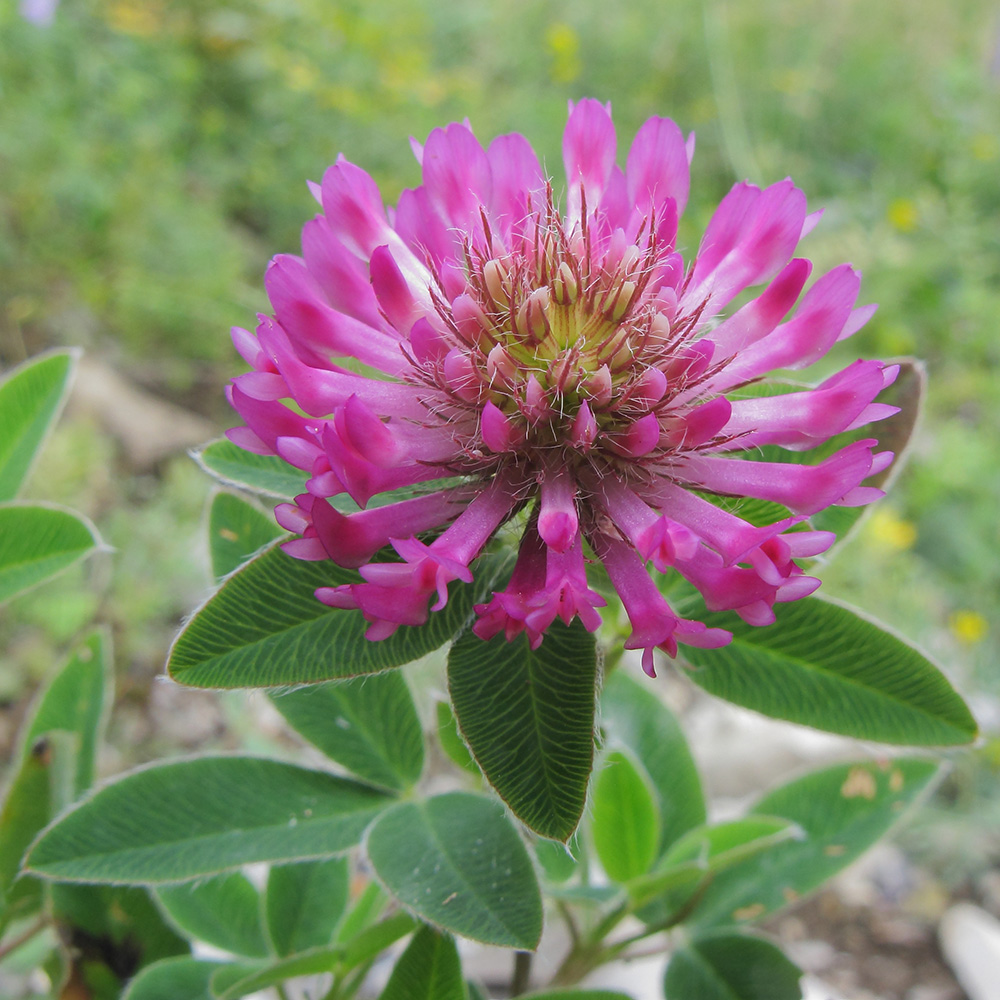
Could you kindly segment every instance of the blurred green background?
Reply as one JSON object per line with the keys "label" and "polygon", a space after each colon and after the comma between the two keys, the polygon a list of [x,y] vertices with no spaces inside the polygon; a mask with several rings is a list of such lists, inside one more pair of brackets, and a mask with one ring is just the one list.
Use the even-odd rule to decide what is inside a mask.
{"label": "blurred green background", "polygon": [[[306,187],[341,152],[373,173],[390,203],[419,177],[406,139],[466,116],[482,140],[512,129],[527,134],[557,179],[567,100],[589,95],[612,101],[622,152],[645,117],[663,113],[697,134],[691,201],[681,237],[690,254],[715,204],[736,179],[769,183],[790,174],[826,216],[803,247],[820,269],[849,259],[865,273],[862,300],[881,303],[876,318],[835,357],[918,355],[928,362],[929,405],[905,475],[827,572],[827,590],[877,614],[931,651],[973,702],[988,730],[985,745],[964,758],[940,803],[972,819],[960,826],[945,820],[923,846],[955,865],[954,843],[973,844],[967,868],[1000,858],[994,815],[1000,758],[997,747],[1000,449],[1000,319],[1000,18],[989,0],[897,3],[892,0],[643,0],[612,7],[602,0],[538,4],[520,0],[345,0],[64,0],[49,26],[26,22],[13,0],[0,0],[0,364],[4,369],[51,345],[80,345],[142,389],[202,417],[214,434],[230,423],[221,389],[238,365],[227,332],[267,307],[260,277],[271,254],[297,251],[299,228],[316,210]],[[71,411],[47,449],[28,495],[68,503],[90,514],[117,551],[8,606],[0,625],[0,754],[11,746],[14,726],[33,687],[76,631],[98,616],[114,626],[121,689],[112,734],[125,762],[233,731],[149,721],[149,692],[177,623],[208,591],[201,550],[203,510],[209,484],[183,452],[138,466],[92,414]]]}

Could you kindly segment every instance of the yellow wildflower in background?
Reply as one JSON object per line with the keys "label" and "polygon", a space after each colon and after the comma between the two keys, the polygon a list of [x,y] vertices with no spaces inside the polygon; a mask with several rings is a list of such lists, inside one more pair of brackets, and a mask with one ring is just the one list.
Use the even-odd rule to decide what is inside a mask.
{"label": "yellow wildflower in background", "polygon": [[989,626],[985,617],[976,611],[968,609],[960,609],[952,614],[949,619],[949,628],[956,639],[961,643],[967,645],[974,645],[984,640],[989,632]]}
{"label": "yellow wildflower in background", "polygon": [[917,206],[913,200],[906,198],[897,198],[890,203],[887,210],[887,217],[890,224],[899,232],[908,233],[914,232],[917,228],[920,220],[920,215]]}
{"label": "yellow wildflower in background", "polygon": [[892,507],[882,506],[873,511],[867,525],[867,531],[875,543],[889,550],[903,551],[913,547],[917,537],[917,530],[913,522],[900,517]]}
{"label": "yellow wildflower in background", "polygon": [[578,34],[572,26],[561,22],[552,24],[549,28],[546,37],[547,46],[552,57],[550,75],[554,83],[570,83],[578,78],[582,70],[582,66],[579,53],[580,44]]}

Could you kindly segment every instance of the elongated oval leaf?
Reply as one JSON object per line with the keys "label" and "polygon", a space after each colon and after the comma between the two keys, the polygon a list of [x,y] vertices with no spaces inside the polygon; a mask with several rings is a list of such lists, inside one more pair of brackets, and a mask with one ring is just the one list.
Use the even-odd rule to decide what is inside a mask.
{"label": "elongated oval leaf", "polygon": [[388,983],[380,996],[380,1000],[466,1000],[467,993],[462,974],[461,962],[454,941],[449,935],[440,933],[425,924],[414,935],[406,949],[396,962]]}
{"label": "elongated oval leaf", "polygon": [[332,775],[266,759],[244,757],[203,757],[140,768],[98,790],[42,833],[29,854],[29,870],[45,877],[69,881],[153,883],[176,882],[229,870],[251,862],[313,859],[338,855],[360,841],[363,831],[388,800],[376,789]]}
{"label": "elongated oval leaf", "polygon": [[521,1000],[634,1000],[631,996],[615,991],[583,989],[560,989],[535,993],[525,994]]}
{"label": "elongated oval leaf", "polygon": [[565,844],[547,839],[538,838],[532,845],[533,852],[546,881],[557,885],[569,881],[577,871],[584,856],[585,847],[581,842],[581,832],[579,832]]}
{"label": "elongated oval leaf", "polygon": [[524,633],[508,643],[501,634],[486,643],[468,631],[451,648],[448,666],[449,690],[460,729],[483,773],[520,820],[541,835],[564,841],[572,835],[582,814],[593,757],[596,663],[595,639],[578,622],[568,627],[557,621],[549,628],[541,645],[532,651]]}
{"label": "elongated oval leaf", "polygon": [[705,616],[709,625],[723,625],[733,632],[733,643],[716,650],[685,649],[684,656],[694,669],[688,673],[692,680],[710,693],[770,716],[861,739],[905,745],[952,745],[968,743],[977,736],[976,724],[967,707],[938,668],[913,646],[851,609],[829,600],[809,598],[777,606],[777,623],[763,628],[750,627],[731,614]]}
{"label": "elongated oval leaf", "polygon": [[424,760],[423,733],[414,703],[405,679],[398,671],[295,689],[271,696],[274,705],[296,731],[325,754],[365,780],[393,790],[402,790],[419,780]]}
{"label": "elongated oval leaf", "polygon": [[[421,627],[403,627],[387,639],[375,643],[364,638],[368,626],[360,611],[333,609],[315,599],[314,590],[359,581],[358,574],[327,561],[310,562],[293,559],[275,545],[246,564],[225,581],[217,593],[195,613],[172,647],[167,669],[175,680],[188,685],[208,688],[274,687],[338,679],[380,672],[415,660],[447,642],[471,616],[473,603],[481,594],[473,587],[452,583],[448,605]],[[477,563],[477,576],[485,589],[492,585],[497,567],[496,561],[486,557]]]}
{"label": "elongated oval leaf", "polygon": [[[338,931],[338,939],[345,940],[342,967],[348,970],[359,967],[371,961],[398,940],[412,932],[418,925],[418,921],[410,914],[404,911],[397,911],[379,922],[365,927],[361,930],[349,936],[339,932],[346,929],[346,920]],[[386,896],[380,892],[383,903]]]}
{"label": "elongated oval leaf", "polygon": [[632,881],[627,888],[634,907],[642,907],[637,915],[647,923],[669,926],[682,915],[713,875],[725,868],[772,849],[777,845],[793,839],[804,839],[804,833],[797,825],[784,818],[752,815],[741,819],[694,829],[674,844],[651,874]]}
{"label": "elongated oval leaf", "polygon": [[16,497],[50,428],[58,416],[66,396],[79,351],[59,351],[30,361],[11,372],[0,385],[0,503]]}
{"label": "elongated oval leaf", "polygon": [[259,893],[250,881],[240,872],[230,872],[225,874],[196,882],[160,888],[156,894],[169,917],[186,935],[236,955],[255,957],[263,957],[269,954],[261,919],[261,901]]}
{"label": "elongated oval leaf", "polygon": [[917,759],[897,759],[883,764],[869,763],[841,765],[809,774],[766,795],[754,807],[754,813],[783,817],[800,826],[806,837],[788,841],[717,873],[695,910],[690,922],[703,926],[749,923],[792,903],[818,887],[870,847],[890,829],[906,809],[928,789],[939,769],[936,762]]}
{"label": "elongated oval leaf", "polygon": [[212,977],[210,983],[213,1000],[235,1000],[297,977],[315,975],[330,971],[337,967],[342,955],[342,950],[335,947],[317,948],[271,961],[263,960],[247,961],[220,966]]}
{"label": "elongated oval leaf", "polygon": [[78,514],[53,506],[21,504],[0,504],[0,603],[60,573],[93,551],[100,542],[95,528]]}
{"label": "elongated oval leaf", "polygon": [[207,1000],[215,1000],[210,985],[211,978],[222,966],[220,962],[184,957],[164,959],[150,965],[140,971],[131,981],[122,996],[122,1000]]}
{"label": "elongated oval leaf", "polygon": [[222,482],[281,498],[289,499],[304,491],[304,484],[308,475],[277,456],[261,456],[245,451],[226,439],[219,439],[194,452],[193,456],[200,466]]}
{"label": "elongated oval leaf", "polygon": [[284,956],[311,948],[329,945],[347,903],[350,872],[345,858],[275,866],[270,869],[265,896],[265,915],[270,938],[278,954]]}
{"label": "elongated oval leaf", "polygon": [[74,787],[75,797],[81,795],[94,781],[96,755],[107,719],[113,694],[113,679],[110,648],[110,635],[105,628],[89,634],[45,688],[27,726],[24,742],[25,751],[44,734],[58,729],[73,734],[75,766]]}
{"label": "elongated oval leaf", "polygon": [[762,938],[748,934],[729,932],[701,936],[689,941],[671,955],[664,982],[664,1000],[798,1000],[802,997],[799,981],[803,973],[774,944]]}
{"label": "elongated oval leaf", "polygon": [[48,887],[52,916],[68,935],[78,940],[101,941],[110,947],[89,950],[86,959],[81,955],[76,960],[77,968],[85,962],[94,981],[99,982],[110,977],[116,979],[122,975],[121,958],[127,954],[129,966],[132,970],[169,958],[189,955],[190,943],[175,932],[143,887],[59,883]]}
{"label": "elongated oval leaf", "polygon": [[220,966],[210,982],[214,1000],[235,1000],[294,978],[319,974],[335,970],[342,972],[349,971],[368,963],[397,940],[414,930],[415,921],[408,914],[398,913],[379,924],[368,928],[348,945],[331,945],[316,947],[271,960],[252,960]]}
{"label": "elongated oval leaf", "polygon": [[646,779],[633,764],[629,757],[619,751],[612,751],[605,759],[594,785],[591,824],[591,829],[595,850],[605,872],[613,881],[626,882],[646,873],[655,859],[660,836],[658,811]]}
{"label": "elongated oval leaf", "polygon": [[420,802],[401,803],[384,812],[370,830],[366,848],[378,878],[401,903],[429,923],[457,934],[499,946],[534,949],[540,936],[542,919],[541,902],[534,871],[522,841],[500,805],[475,794],[451,793]]}
{"label": "elongated oval leaf", "polygon": [[471,774],[478,775],[482,774],[479,767],[462,738],[450,703],[446,700],[438,700],[435,706],[438,742],[445,755],[455,764]]}
{"label": "elongated oval leaf", "polygon": [[283,533],[273,517],[266,514],[255,505],[231,493],[219,492],[213,498],[209,513],[209,547],[213,574],[218,581],[235,570],[259,550]]}
{"label": "elongated oval leaf", "polygon": [[601,720],[610,746],[623,746],[632,751],[633,759],[648,775],[657,794],[660,829],[658,855],[662,853],[685,832],[704,823],[706,812],[700,779],[684,735],[677,720],[649,687],[617,670],[607,680],[601,698]]}
{"label": "elongated oval leaf", "polygon": [[[73,748],[69,739],[46,738],[36,740],[32,748],[23,755],[9,782],[0,813],[0,929],[11,919],[38,907],[41,902],[41,887],[36,880],[22,878],[15,883],[23,856],[36,835],[50,820],[54,812],[52,805],[54,773],[68,765]],[[67,734],[52,734],[63,737]]]}

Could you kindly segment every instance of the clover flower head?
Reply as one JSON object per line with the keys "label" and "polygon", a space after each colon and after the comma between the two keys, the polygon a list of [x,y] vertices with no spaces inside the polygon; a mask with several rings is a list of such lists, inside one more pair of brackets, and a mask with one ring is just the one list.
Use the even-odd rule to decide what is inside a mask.
{"label": "clover flower head", "polygon": [[[255,335],[237,328],[234,343],[253,370],[234,379],[229,398],[246,424],[229,435],[247,450],[281,457],[304,472],[304,493],[276,510],[279,523],[300,536],[284,546],[291,555],[358,568],[361,581],[316,592],[333,607],[361,609],[373,640],[385,638],[402,625],[420,625],[447,602],[452,581],[472,582],[477,558],[504,523],[521,525],[517,560],[506,586],[477,608],[477,635],[526,635],[534,647],[557,618],[597,629],[604,600],[588,581],[587,564],[600,561],[632,624],[626,647],[640,649],[650,674],[654,648],[676,655],[678,642],[713,648],[729,641],[730,633],[675,614],[654,577],[674,569],[701,593],[709,610],[733,610],[754,626],[771,623],[775,603],[803,598],[820,585],[797,564],[828,549],[834,535],[809,528],[808,517],[831,505],[862,505],[882,494],[863,482],[892,461],[871,439],[855,441],[810,465],[760,459],[764,446],[803,452],[896,411],[874,399],[896,377],[897,367],[860,359],[812,389],[761,383],[768,372],[807,367],[867,322],[874,307],[855,308],[861,276],[846,263],[821,276],[805,291],[812,265],[792,253],[818,219],[790,179],[765,188],[737,183],[715,211],[693,260],[686,264],[676,245],[677,225],[687,199],[693,144],[670,119],[651,118],[640,128],[620,169],[610,108],[588,99],[571,106],[562,146],[567,181],[563,199],[521,134],[501,136],[484,149],[465,123],[436,130],[415,150],[424,180],[388,212],[372,177],[341,157],[312,190],[324,211],[304,227],[301,256],[276,256],[265,277],[274,315],[261,317]],[[781,504],[781,515],[762,525],[740,517],[741,497]],[[744,289],[763,285],[761,293],[726,315],[726,308]],[[390,546],[396,558],[372,558]],[[345,512],[344,496],[361,509]]]}

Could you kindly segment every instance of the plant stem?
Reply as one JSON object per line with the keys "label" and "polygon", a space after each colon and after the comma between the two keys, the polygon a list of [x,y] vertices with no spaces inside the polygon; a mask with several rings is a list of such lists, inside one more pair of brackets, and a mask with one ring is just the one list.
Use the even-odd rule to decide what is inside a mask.
{"label": "plant stem", "polygon": [[622,903],[607,914],[589,933],[582,937],[578,937],[551,980],[551,986],[564,986],[573,985],[604,962],[609,949],[601,944],[603,940],[628,913],[628,903]]}
{"label": "plant stem", "polygon": [[49,918],[43,915],[33,924],[28,927],[20,934],[6,943],[0,946],[0,960],[1,960],[25,944],[49,925]]}
{"label": "plant stem", "polygon": [[513,973],[511,979],[510,992],[511,998],[523,995],[529,989],[530,976],[533,957],[532,953],[523,951],[515,952]]}

